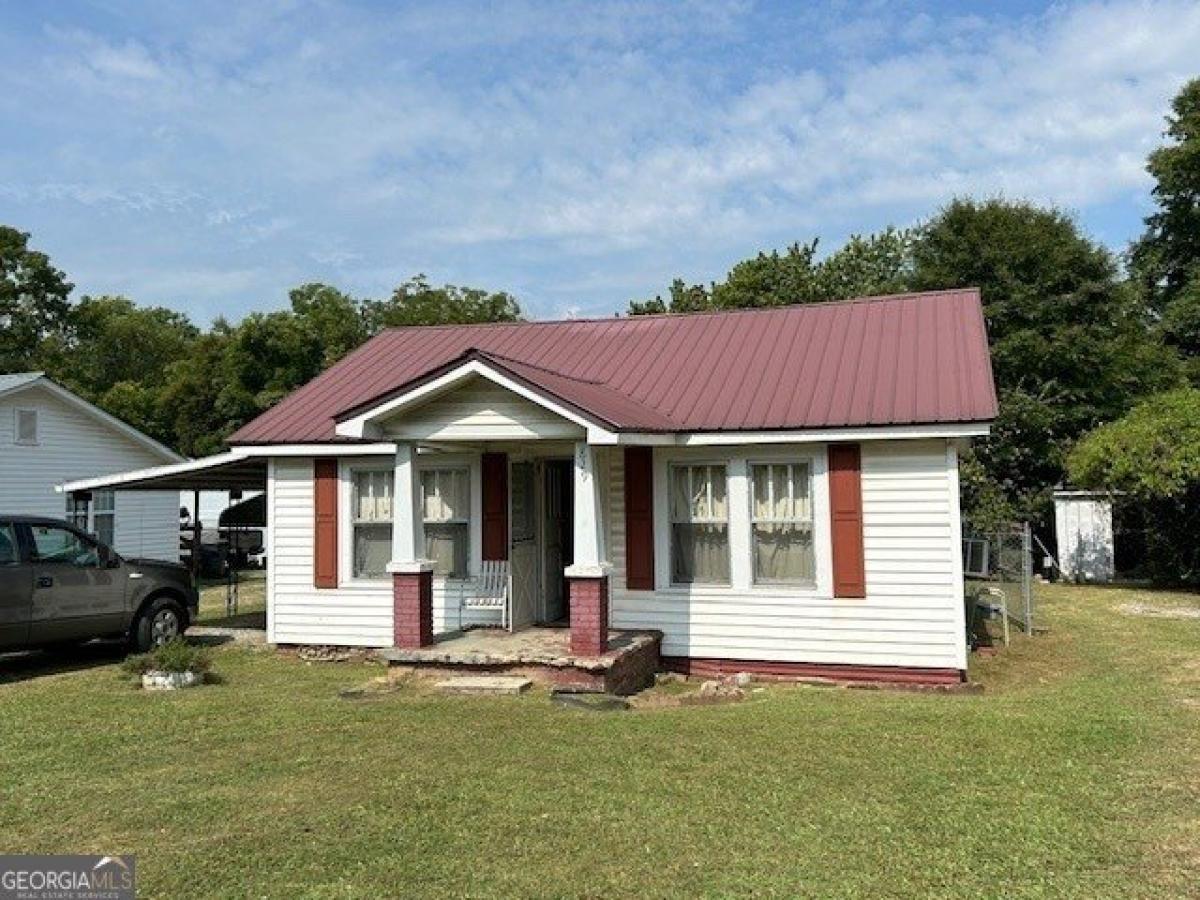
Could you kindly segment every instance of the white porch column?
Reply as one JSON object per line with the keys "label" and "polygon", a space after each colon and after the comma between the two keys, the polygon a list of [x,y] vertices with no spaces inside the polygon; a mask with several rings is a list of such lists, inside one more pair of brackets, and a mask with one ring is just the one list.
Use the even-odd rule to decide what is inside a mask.
{"label": "white porch column", "polygon": [[575,444],[574,461],[574,561],[565,571],[568,584],[570,620],[570,649],[573,654],[596,657],[607,653],[609,611],[608,564],[604,539],[603,517],[604,499],[601,494],[602,480],[597,469],[596,448],[584,441]]}
{"label": "white porch column", "polygon": [[593,577],[606,574],[607,564],[602,518],[603,512],[603,499],[600,495],[601,481],[597,473],[596,447],[585,442],[577,442],[574,451],[574,560],[566,575],[571,576]]}
{"label": "white porch column", "polygon": [[389,571],[413,571],[415,564],[424,562],[424,539],[422,517],[418,508],[420,493],[416,467],[416,448],[413,443],[397,443],[394,470],[392,557]]}
{"label": "white porch column", "polygon": [[416,649],[433,644],[432,563],[424,559],[424,541],[422,517],[418,507],[420,492],[416,468],[416,446],[410,443],[397,443],[394,469],[392,561],[386,566],[393,583],[393,643],[396,648]]}

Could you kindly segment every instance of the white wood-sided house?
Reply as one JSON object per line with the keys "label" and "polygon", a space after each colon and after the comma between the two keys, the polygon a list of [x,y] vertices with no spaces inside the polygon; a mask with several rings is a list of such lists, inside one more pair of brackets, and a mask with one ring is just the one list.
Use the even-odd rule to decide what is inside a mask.
{"label": "white wood-sided house", "polygon": [[86,476],[181,462],[183,457],[67,390],[39,372],[0,374],[0,513],[34,515],[69,520],[127,556],[175,561],[179,559],[179,494],[173,491],[122,492],[101,488],[85,498],[73,497],[56,490],[62,483]]}
{"label": "white wood-sided house", "polygon": [[276,643],[419,648],[470,625],[500,623],[501,611],[470,606],[488,561],[508,562],[512,628],[553,622],[568,626],[574,653],[601,653],[611,630],[659,630],[665,663],[683,670],[775,674],[863,673],[928,681],[958,680],[966,669],[958,473],[958,454],[971,438],[986,434],[997,409],[979,292],[961,290],[749,311],[591,320],[391,329],[375,338],[232,436],[229,452],[209,459],[74,483],[71,488],[266,487],[268,501],[268,639]]}

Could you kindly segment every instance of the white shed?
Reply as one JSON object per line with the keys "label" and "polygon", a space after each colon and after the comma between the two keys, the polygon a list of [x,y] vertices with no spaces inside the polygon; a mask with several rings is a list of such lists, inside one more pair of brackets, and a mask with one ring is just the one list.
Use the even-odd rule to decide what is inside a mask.
{"label": "white shed", "polygon": [[1105,492],[1061,490],[1054,493],[1056,531],[1059,564],[1065,577],[1071,580],[1103,583],[1110,582],[1114,576],[1114,548],[1112,494]]}

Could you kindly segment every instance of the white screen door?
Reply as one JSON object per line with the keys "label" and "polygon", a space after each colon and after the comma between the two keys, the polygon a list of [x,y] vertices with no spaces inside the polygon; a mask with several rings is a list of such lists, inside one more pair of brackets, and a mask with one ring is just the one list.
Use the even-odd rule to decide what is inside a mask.
{"label": "white screen door", "polygon": [[511,613],[513,630],[529,626],[534,622],[537,591],[537,563],[538,559],[536,533],[534,465],[528,462],[516,462],[511,465],[510,480],[510,504],[511,540],[510,553],[512,586]]}

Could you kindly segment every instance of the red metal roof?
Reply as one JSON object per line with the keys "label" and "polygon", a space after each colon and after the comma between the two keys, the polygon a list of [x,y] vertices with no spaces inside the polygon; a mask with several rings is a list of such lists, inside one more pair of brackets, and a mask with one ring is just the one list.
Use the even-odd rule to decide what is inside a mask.
{"label": "red metal roof", "polygon": [[382,333],[232,435],[230,444],[333,441],[335,421],[471,357],[480,358],[530,386],[619,431],[707,431],[796,429],[976,422],[994,419],[997,407],[979,291],[966,289],[764,309],[587,320],[396,328]]}

